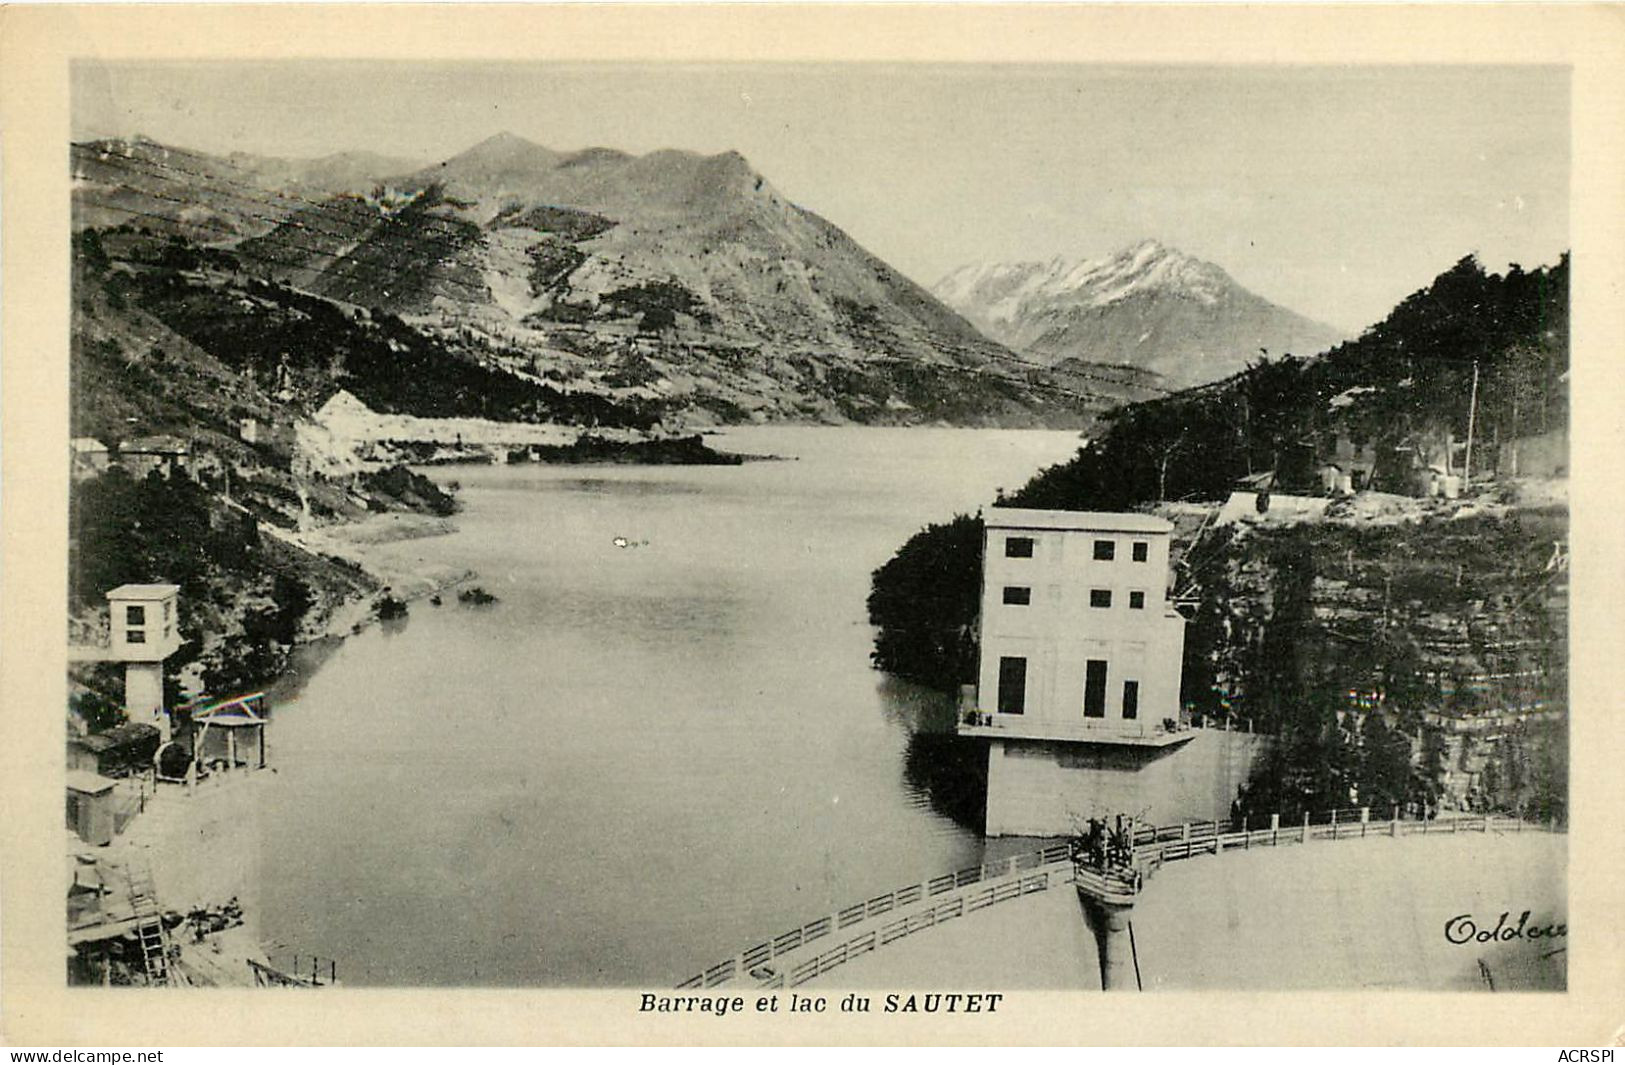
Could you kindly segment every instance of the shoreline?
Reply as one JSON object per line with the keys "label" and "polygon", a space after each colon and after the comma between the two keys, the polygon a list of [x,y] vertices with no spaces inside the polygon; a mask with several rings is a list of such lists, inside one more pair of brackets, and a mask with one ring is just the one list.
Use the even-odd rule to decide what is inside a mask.
{"label": "shoreline", "polygon": [[[276,964],[288,950],[322,950],[322,943],[277,943],[266,937],[277,935],[259,906],[277,872],[267,867],[258,892],[212,887],[217,883],[255,879],[262,869],[255,824],[245,819],[229,830],[243,837],[206,854],[207,863],[194,860],[200,849],[190,842],[213,821],[212,796],[245,793],[261,801],[278,785],[277,740],[270,736],[271,776],[259,771],[220,774],[188,796],[178,785],[167,785],[159,805],[179,809],[178,826],[146,824],[152,809],[129,827],[133,838],[155,841],[151,853],[162,908],[183,914],[196,905],[218,910],[235,895],[242,905],[241,924],[206,936],[204,942],[194,944],[190,924],[181,924],[174,941],[197,959],[198,981],[254,987],[255,975],[246,961]],[[399,599],[420,600],[470,585],[479,574],[464,564],[456,544],[424,545],[420,540],[459,532],[460,518],[395,511],[297,530],[263,523],[260,531],[316,563],[339,560],[364,580],[330,586],[303,624],[294,646],[302,651],[357,634],[378,619],[375,607],[385,589]],[[275,674],[296,681],[297,665],[284,661]],[[457,477],[456,471],[446,470],[436,480]]]}
{"label": "shoreline", "polygon": [[[190,786],[162,785],[147,799],[145,808],[104,853],[115,868],[150,867],[160,909],[180,914],[237,901],[242,923],[193,939],[184,920],[171,932],[175,973],[187,986],[258,987],[257,971],[284,972],[276,958],[289,952],[285,945],[269,941],[261,923],[261,885],[266,876],[258,827],[259,799],[277,771],[274,763],[263,769],[230,770]],[[381,624],[376,607],[382,594],[411,602],[448,591],[475,578],[474,570],[425,564],[392,547],[458,531],[449,518],[393,512],[300,533],[277,531],[280,539],[316,557],[333,556],[355,565],[380,586],[376,591],[340,601],[320,624],[309,629],[293,650],[358,634],[371,624]]]}
{"label": "shoreline", "polygon": [[451,518],[413,513],[390,512],[355,521],[327,525],[301,533],[281,531],[275,534],[291,545],[316,557],[335,557],[358,568],[379,587],[371,593],[343,600],[316,626],[307,631],[295,647],[360,633],[367,625],[377,622],[376,605],[385,594],[407,603],[449,591],[478,577],[474,569],[432,564],[408,556],[402,545],[428,538],[451,535],[459,530]]}

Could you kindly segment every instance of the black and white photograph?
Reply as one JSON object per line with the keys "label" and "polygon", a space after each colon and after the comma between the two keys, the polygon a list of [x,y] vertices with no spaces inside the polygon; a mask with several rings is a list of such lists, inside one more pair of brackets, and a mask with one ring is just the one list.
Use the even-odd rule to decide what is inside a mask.
{"label": "black and white photograph", "polygon": [[67,272],[64,457],[65,614],[35,618],[64,641],[59,758],[62,987],[345,994],[383,990],[614,991],[626,1022],[695,1021],[732,1010],[953,1016],[1001,1012],[1024,993],[1319,992],[1542,993],[1555,1004],[1571,989],[1570,828],[1587,795],[1571,774],[1571,399],[1577,129],[1572,67],[1552,62],[1015,62],[457,58],[72,57],[60,150]]}

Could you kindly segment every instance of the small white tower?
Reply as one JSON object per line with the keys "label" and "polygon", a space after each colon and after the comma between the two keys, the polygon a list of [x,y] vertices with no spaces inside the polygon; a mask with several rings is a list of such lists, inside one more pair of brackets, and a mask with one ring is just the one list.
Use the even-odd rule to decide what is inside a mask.
{"label": "small white tower", "polygon": [[125,708],[129,722],[152,724],[158,728],[165,743],[170,739],[170,723],[164,703],[163,661],[180,646],[177,614],[178,586],[170,584],[126,584],[107,592],[111,617],[111,658],[126,663]]}

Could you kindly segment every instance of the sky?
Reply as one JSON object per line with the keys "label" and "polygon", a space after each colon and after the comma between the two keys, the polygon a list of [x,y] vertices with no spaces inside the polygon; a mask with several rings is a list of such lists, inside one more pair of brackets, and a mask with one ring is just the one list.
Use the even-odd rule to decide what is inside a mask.
{"label": "sky", "polygon": [[926,286],[967,262],[1101,257],[1148,237],[1218,264],[1255,293],[1353,334],[1379,320],[1395,303],[1471,252],[1490,269],[1551,263],[1569,246],[1569,73],[1558,67],[1077,66],[892,64],[474,64],[286,62],[76,64],[73,73],[74,138],[145,135],[166,144],[205,151],[308,157],[357,148],[433,163],[503,130],[562,151],[600,145],[638,153],[671,146],[707,153],[737,150],[787,198],[829,219],[902,272]]}

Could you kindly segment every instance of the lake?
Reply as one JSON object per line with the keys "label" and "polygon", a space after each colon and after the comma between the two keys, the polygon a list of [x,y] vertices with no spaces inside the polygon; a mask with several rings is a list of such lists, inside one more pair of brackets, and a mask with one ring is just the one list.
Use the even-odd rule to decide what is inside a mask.
{"label": "lake", "polygon": [[[669,986],[744,947],[875,893],[983,859],[984,840],[943,812],[955,781],[932,758],[953,726],[951,699],[872,670],[865,604],[870,573],[923,524],[975,509],[1077,450],[1076,433],[985,430],[749,427],[721,432],[712,443],[725,450],[786,457],[737,467],[450,467],[428,472],[461,483],[457,533],[413,542],[426,561],[472,568],[500,602],[486,607],[413,602],[409,619],[355,635],[307,666],[276,700],[269,747],[276,770],[263,813],[262,933],[291,949],[334,957],[352,985]],[[997,854],[1031,847],[1006,839]]]}

